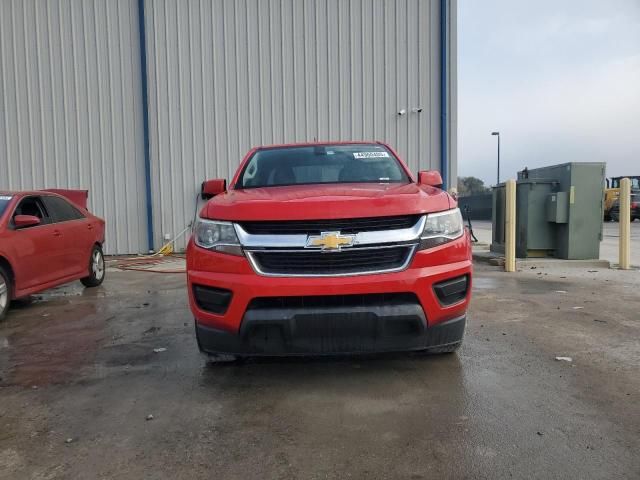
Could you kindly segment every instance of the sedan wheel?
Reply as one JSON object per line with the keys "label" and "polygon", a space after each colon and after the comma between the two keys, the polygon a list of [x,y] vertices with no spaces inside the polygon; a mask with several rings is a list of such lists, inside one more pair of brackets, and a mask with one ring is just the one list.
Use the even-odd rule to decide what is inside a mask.
{"label": "sedan wheel", "polygon": [[98,279],[102,279],[104,275],[104,259],[101,252],[97,250],[93,253],[92,262],[92,272],[94,276]]}
{"label": "sedan wheel", "polygon": [[10,278],[1,267],[0,270],[0,321],[4,318],[9,307],[11,298],[10,297],[11,288],[10,287]]}
{"label": "sedan wheel", "polygon": [[105,263],[103,253],[99,246],[94,246],[89,261],[89,271],[90,275],[80,280],[87,287],[94,287],[98,286],[103,282],[105,275]]}

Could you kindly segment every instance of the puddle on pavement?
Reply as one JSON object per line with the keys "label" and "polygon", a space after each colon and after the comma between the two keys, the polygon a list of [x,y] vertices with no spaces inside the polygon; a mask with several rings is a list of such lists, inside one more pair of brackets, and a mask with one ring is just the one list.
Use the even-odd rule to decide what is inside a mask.
{"label": "puddle on pavement", "polygon": [[515,278],[514,281],[519,294],[531,294],[535,295],[540,294],[548,294],[553,293],[559,290],[566,291],[567,287],[567,283],[541,278]]}
{"label": "puddle on pavement", "polygon": [[133,366],[147,364],[157,355],[153,350],[153,346],[142,343],[136,344],[121,344],[108,346],[103,353],[105,358],[101,363],[106,367]]}
{"label": "puddle on pavement", "polygon": [[48,294],[30,305],[16,308],[4,324],[0,346],[0,385],[39,386],[64,382],[75,376],[82,367],[92,360],[104,335],[105,316],[97,314],[96,302],[72,302],[59,297],[47,301]]}
{"label": "puddle on pavement", "polygon": [[473,290],[491,290],[499,288],[500,284],[496,279],[489,277],[473,277]]}
{"label": "puddle on pavement", "polygon": [[509,274],[509,276],[505,276],[501,278],[489,277],[474,277],[473,282],[473,291],[498,290],[508,288],[513,288],[517,293],[525,295],[530,294],[545,294],[552,293],[558,290],[567,290],[567,283],[543,278],[537,278],[518,276],[515,274]]}

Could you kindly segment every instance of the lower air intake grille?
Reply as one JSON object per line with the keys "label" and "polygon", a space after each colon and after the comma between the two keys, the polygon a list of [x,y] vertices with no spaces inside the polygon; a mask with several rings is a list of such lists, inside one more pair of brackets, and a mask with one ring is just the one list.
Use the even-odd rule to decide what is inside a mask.
{"label": "lower air intake grille", "polygon": [[257,309],[326,309],[343,308],[347,310],[360,307],[371,308],[379,306],[392,307],[405,304],[411,304],[420,305],[418,298],[415,293],[406,292],[398,293],[392,293],[359,294],[339,295],[299,296],[258,297],[251,300],[247,308],[248,310]]}

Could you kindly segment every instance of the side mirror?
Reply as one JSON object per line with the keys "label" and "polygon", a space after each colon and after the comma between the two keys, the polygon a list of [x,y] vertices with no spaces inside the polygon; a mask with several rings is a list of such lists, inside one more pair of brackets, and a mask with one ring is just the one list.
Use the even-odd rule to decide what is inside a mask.
{"label": "side mirror", "polygon": [[29,215],[16,215],[14,218],[14,224],[17,229],[25,228],[35,226],[40,224],[41,222],[39,218],[35,216]]}
{"label": "side mirror", "polygon": [[418,171],[418,184],[441,188],[443,187],[443,181],[440,172],[433,170],[426,171]]}
{"label": "side mirror", "polygon": [[208,180],[202,183],[201,190],[201,198],[205,200],[209,199],[213,197],[226,191],[226,179],[214,179]]}

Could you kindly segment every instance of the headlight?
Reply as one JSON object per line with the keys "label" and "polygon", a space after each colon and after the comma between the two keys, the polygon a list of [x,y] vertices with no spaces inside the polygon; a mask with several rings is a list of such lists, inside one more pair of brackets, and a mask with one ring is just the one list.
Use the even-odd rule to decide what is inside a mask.
{"label": "headlight", "polygon": [[462,217],[459,208],[437,213],[428,214],[423,232],[421,236],[420,249],[425,249],[434,247],[451,241],[461,237],[464,232],[464,226]]}
{"label": "headlight", "polygon": [[195,226],[193,234],[196,245],[206,249],[217,251],[240,256],[244,255],[233,225],[231,222],[217,221],[207,220],[199,218]]}

